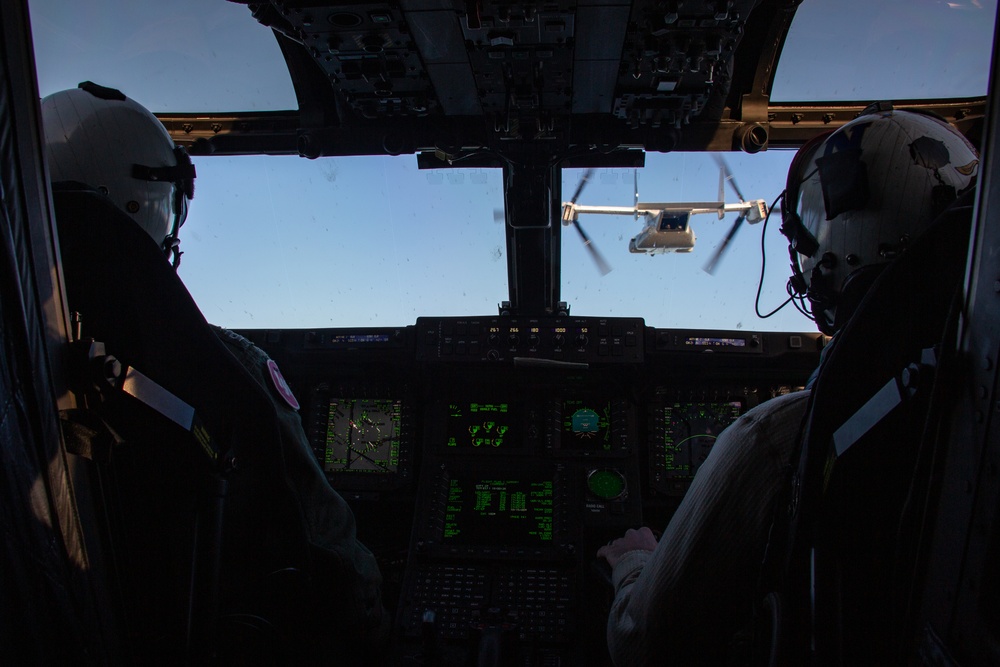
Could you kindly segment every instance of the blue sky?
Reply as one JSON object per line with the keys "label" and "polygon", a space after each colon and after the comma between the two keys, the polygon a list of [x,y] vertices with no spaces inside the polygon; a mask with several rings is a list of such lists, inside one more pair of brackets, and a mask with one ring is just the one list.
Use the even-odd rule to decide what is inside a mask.
{"label": "blue sky", "polygon": [[[183,261],[180,274],[210,322],[232,327],[404,326],[422,315],[491,315],[507,296],[504,230],[493,213],[503,205],[499,170],[418,171],[413,156],[309,160],[273,157],[198,157],[196,196],[182,234]],[[295,108],[294,98],[271,34],[253,21],[245,6],[219,1],[136,2],[31,0],[41,94],[55,92],[87,79],[118,88],[155,111],[257,110]],[[995,0],[883,0],[878,3],[806,0],[799,10],[774,87],[773,99],[869,100],[874,98],[971,96],[985,93]],[[732,221],[703,215],[691,219],[699,241],[691,255],[644,256],[627,253],[628,241],[641,227],[629,217],[581,216],[581,222],[614,269],[601,277],[572,229],[564,228],[562,296],[578,315],[640,316],[653,326],[753,330],[813,330],[813,324],[789,307],[769,321],[756,318],[753,305],[761,264],[761,225],[745,227],[713,277],[700,269]],[[650,153],[638,177],[641,201],[715,199],[719,171],[709,155]],[[791,151],[769,151],[756,155],[731,154],[727,157],[744,195],[771,201],[782,191]],[[786,245],[773,218],[766,239],[768,260],[762,308],[769,310],[782,301],[788,271]],[[631,205],[632,171],[601,170],[579,200],[584,204]],[[564,173],[564,194],[574,190],[581,172]]]}
{"label": "blue sky", "polygon": [[[214,320],[230,326],[346,326],[407,324],[420,315],[491,314],[506,297],[506,248],[502,224],[495,219],[494,210],[503,206],[499,170],[418,171],[412,157],[311,161],[291,157],[246,163],[246,158],[203,158],[196,161],[199,175],[192,213],[182,235],[182,275],[199,304],[213,303]],[[563,228],[563,297],[577,315],[642,316],[657,326],[760,329],[752,311],[760,264],[760,225],[746,227],[713,277],[700,268],[733,219],[705,215],[692,218],[698,239],[695,253],[652,257],[628,253],[628,241],[642,226],[629,217],[582,215],[580,222],[614,268],[607,276],[600,275],[572,228]],[[719,170],[707,154],[650,155],[638,179],[641,200],[716,199]],[[745,195],[772,200],[781,190],[791,151],[730,158]],[[632,201],[632,170],[598,170],[579,203],[629,205]],[[773,220],[768,239],[772,262],[763,303],[771,308],[781,301],[787,269],[786,242],[776,233],[778,220]],[[812,325],[790,308],[776,329],[802,329]],[[574,190],[581,171],[566,171],[564,193]],[[286,202],[308,200],[309,207],[289,207]]]}

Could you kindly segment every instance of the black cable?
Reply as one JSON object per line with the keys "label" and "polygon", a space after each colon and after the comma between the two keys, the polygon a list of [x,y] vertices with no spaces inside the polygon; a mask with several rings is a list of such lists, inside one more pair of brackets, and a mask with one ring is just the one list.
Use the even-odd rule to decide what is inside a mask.
{"label": "black cable", "polygon": [[786,290],[792,299],[792,302],[796,309],[803,315],[809,319],[815,321],[815,316],[811,309],[811,304],[808,302],[807,297],[795,293],[792,288],[790,283],[786,283]]}
{"label": "black cable", "polygon": [[[785,192],[783,191],[774,201],[769,208],[764,220],[761,235],[761,269],[755,301],[755,312],[760,319],[765,319],[772,316],[781,310],[790,302],[794,302],[795,296],[790,291],[790,297],[773,310],[765,315],[761,314],[759,304],[765,272],[766,262],[766,251],[765,242],[767,225],[773,211],[778,204],[779,200],[783,199]],[[795,307],[799,308],[798,303]]]}

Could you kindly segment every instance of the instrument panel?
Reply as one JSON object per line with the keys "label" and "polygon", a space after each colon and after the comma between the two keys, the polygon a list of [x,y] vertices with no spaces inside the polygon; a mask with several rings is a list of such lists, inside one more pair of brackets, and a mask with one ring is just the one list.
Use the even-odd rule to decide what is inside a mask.
{"label": "instrument panel", "polygon": [[667,495],[683,495],[697,471],[707,458],[718,436],[745,411],[746,400],[742,397],[733,397],[728,400],[690,401],[655,401],[650,405],[649,412],[652,423],[648,438],[650,488],[655,491]]}
{"label": "instrument panel", "polygon": [[242,331],[277,361],[296,394],[308,396],[302,416],[318,465],[355,511],[359,536],[379,558],[386,584],[386,605],[395,612],[393,659],[400,664],[473,665],[484,641],[499,642],[512,665],[600,664],[610,584],[595,555],[598,546],[636,526],[664,527],[722,431],[747,410],[771,397],[803,386],[815,366],[825,340],[821,335],[652,329],[636,318],[542,318],[469,317],[465,318],[419,318],[413,326],[388,329]]}
{"label": "instrument panel", "polygon": [[346,394],[332,389],[328,383],[322,382],[312,388],[307,411],[301,416],[319,465],[335,488],[356,488],[373,489],[398,487],[406,483],[412,472],[413,429],[410,415],[411,405],[398,396],[378,396],[362,394]]}
{"label": "instrument panel", "polygon": [[322,453],[318,453],[323,469],[329,473],[356,472],[379,474],[393,474],[398,472],[400,457],[402,424],[400,400],[331,398],[328,403],[326,436]]}

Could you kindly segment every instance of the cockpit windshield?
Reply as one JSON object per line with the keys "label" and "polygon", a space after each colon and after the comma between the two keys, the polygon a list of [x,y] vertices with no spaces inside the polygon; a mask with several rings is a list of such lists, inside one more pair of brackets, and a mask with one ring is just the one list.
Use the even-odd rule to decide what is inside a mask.
{"label": "cockpit windshield", "polygon": [[[196,195],[182,233],[180,275],[209,321],[235,328],[283,327],[402,326],[426,315],[494,314],[508,296],[509,250],[505,237],[503,173],[497,168],[419,169],[413,154],[306,159],[285,155],[196,155]],[[730,204],[761,199],[769,208],[781,192],[793,150],[774,148],[756,154],[728,153],[725,173],[710,153],[647,153],[643,168],[596,168],[575,204],[636,209],[631,216],[580,212],[575,224],[564,220],[559,258],[561,297],[576,315],[640,316],[651,326],[711,329],[812,330],[814,325],[790,305],[768,320],[754,313],[763,259],[767,257],[758,309],[766,314],[786,300],[787,242],[779,235],[780,214],[767,219],[746,219],[710,273],[705,269],[740,213],[692,214],[689,223],[695,246],[689,251],[653,255],[629,251],[644,224],[639,202],[720,202]],[[40,94],[45,95],[89,80],[119,89],[157,113],[296,110],[296,95],[274,36],[242,4],[199,0],[71,3],[59,0],[30,1]],[[778,65],[770,100],[871,101],[875,98],[936,99],[985,95],[995,4],[989,0],[858,2],[804,1],[797,12]],[[585,175],[585,169],[563,169],[562,198],[567,201]],[[604,274],[594,262],[591,248],[601,253],[611,270]]]}

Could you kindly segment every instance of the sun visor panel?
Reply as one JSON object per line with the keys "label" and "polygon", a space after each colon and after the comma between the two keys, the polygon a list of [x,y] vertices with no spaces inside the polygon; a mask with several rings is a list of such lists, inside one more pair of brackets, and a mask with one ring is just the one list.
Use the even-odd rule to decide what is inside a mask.
{"label": "sun visor panel", "polygon": [[617,61],[597,60],[577,61],[574,72],[572,113],[586,114],[593,113],[606,114],[611,111],[614,98],[608,91],[613,90],[619,67]]}
{"label": "sun visor panel", "polygon": [[621,6],[580,6],[577,10],[575,50],[575,59],[578,65],[582,62],[594,60],[604,60],[613,61],[616,67],[621,62],[624,39],[627,30],[631,6],[627,5]]}
{"label": "sun visor panel", "polygon": [[417,48],[424,63],[429,66],[434,64],[445,63],[453,64],[463,63],[468,67],[468,58],[464,36],[457,23],[454,10],[447,11],[431,11],[407,12],[406,18],[413,41]]}
{"label": "sun visor panel", "polygon": [[437,101],[445,116],[482,115],[482,109],[477,92],[476,83],[469,66],[464,64],[444,64],[428,65],[427,71],[435,90],[444,91]]}

